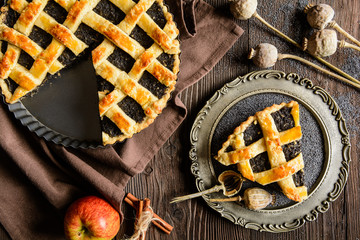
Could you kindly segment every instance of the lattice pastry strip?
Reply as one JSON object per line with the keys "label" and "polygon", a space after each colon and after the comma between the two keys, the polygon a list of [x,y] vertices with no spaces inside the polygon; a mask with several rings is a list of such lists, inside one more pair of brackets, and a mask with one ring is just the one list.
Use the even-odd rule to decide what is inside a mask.
{"label": "lattice pastry strip", "polygon": [[[122,133],[120,137],[112,137],[103,131],[103,141],[106,142],[120,141],[131,136],[151,124],[156,116],[160,114],[170,96],[170,92],[173,91],[177,78],[176,74],[178,69],[172,71],[163,66],[156,58],[160,56],[165,50],[156,43],[162,42],[154,39],[155,43],[149,48],[145,49],[131,38],[124,37],[123,42],[108,36],[106,37],[112,41],[106,40],[93,51],[93,62],[97,73],[102,77],[114,85],[115,90],[105,96],[102,95],[99,103],[100,117],[105,116],[115,123]],[[120,32],[124,32],[126,37],[130,33],[137,23],[149,36],[153,36],[151,32],[159,29],[166,34],[167,38],[178,47],[178,45],[175,39],[178,33],[171,16],[166,14],[168,20],[163,30],[157,27],[154,28],[155,23],[146,13],[147,9],[156,1],[140,1],[136,5],[131,1],[120,1],[125,5],[119,5],[119,1],[112,1],[115,5],[120,6],[123,11],[128,11],[124,20],[119,23],[116,28],[109,22],[104,23],[100,16],[94,23],[102,21],[102,25],[116,29]],[[106,60],[113,52],[116,48],[114,44],[123,50],[136,60],[133,67],[128,74],[119,70]],[[139,123],[134,121],[127,116],[125,112],[121,111],[117,104],[123,100],[128,95],[137,102],[142,108],[146,116],[144,120]],[[145,70],[152,74],[156,79],[167,87],[165,94],[160,100],[145,88],[137,83],[143,75]],[[180,50],[176,48],[171,50],[177,54]],[[94,15],[91,19],[95,19]],[[91,27],[97,28],[95,25]]]}
{"label": "lattice pastry strip", "polygon": [[[26,36],[15,30],[10,28],[3,24],[0,24],[0,40],[10,43],[4,57],[0,63],[1,68],[0,72],[0,77],[4,79],[8,77],[12,69],[16,64],[20,54],[20,49],[24,51],[28,54],[35,59],[45,50],[36,44],[36,43]],[[51,67],[49,73],[55,73],[64,67],[60,62],[56,61]]]}
{"label": "lattice pastry strip", "polygon": [[[303,174],[304,163],[299,143],[302,136],[299,118],[299,106],[297,102],[292,101],[289,103],[284,103],[267,108],[250,117],[238,127],[234,131],[223,145],[215,159],[225,165],[238,164],[238,168],[242,175],[248,179],[259,183],[265,185],[275,182],[277,182],[286,196],[295,201],[301,201],[307,197],[307,191],[306,187],[296,183],[293,178],[294,174]],[[284,152],[288,149],[292,149],[293,153],[286,157]],[[283,119],[292,117],[292,121]],[[248,132],[252,132],[254,136],[250,136]],[[268,165],[268,169],[263,169]]]}
{"label": "lattice pastry strip", "polygon": [[[166,104],[167,98],[158,99],[150,92],[128,76],[125,72],[121,71],[115,67],[109,62],[106,60],[97,68],[97,73],[102,77],[110,82],[117,87],[114,91],[100,98],[99,107],[100,114],[101,116],[105,115],[115,123],[122,132],[124,134],[118,138],[120,141],[131,136],[135,133],[152,123],[154,118],[158,115]],[[129,96],[136,100],[142,107],[147,117],[143,122],[137,123],[127,116],[116,104],[120,102],[127,96]],[[103,133],[103,142],[114,141],[114,138],[112,138],[105,133]],[[168,86],[168,96],[174,87],[174,84]]]}
{"label": "lattice pastry strip", "polygon": [[[14,0],[22,7],[12,8],[21,14],[24,9],[25,17],[22,13],[13,28],[18,30],[26,35],[29,35],[34,25],[42,29],[47,32],[64,45],[68,48],[76,55],[77,55],[84,51],[88,46],[76,37],[71,30],[66,27],[71,27],[73,24],[69,20],[65,21],[63,25],[59,23],[54,19],[46,13],[42,11],[48,2],[48,0],[42,0],[41,8],[36,10],[37,14],[33,16],[26,16],[28,12],[34,12],[34,9],[27,9],[37,1],[27,4],[26,0]],[[72,30],[76,31],[77,27]],[[21,26],[21,29],[16,27]],[[32,21],[27,20],[30,18]],[[20,30],[23,29],[23,31]]]}
{"label": "lattice pastry strip", "polygon": [[[166,7],[163,6],[163,10],[167,19],[167,23],[163,29],[159,28],[155,22],[146,13],[146,11],[156,0],[142,0],[137,4],[130,0],[112,0],[112,2],[127,14],[124,20],[117,27],[109,21],[92,11],[82,17],[81,21],[104,35],[108,38],[93,51],[93,61],[96,70],[100,63],[110,56],[115,49],[115,47],[110,41],[136,59],[142,54],[144,53],[145,49],[137,42],[128,36],[137,23],[147,34],[152,36],[157,43],[171,53],[175,54],[179,54],[179,42],[174,39],[178,36],[178,31],[175,24],[172,20],[172,16],[167,11]],[[178,71],[178,63],[176,69],[174,69],[174,73],[160,66],[161,65],[155,58],[163,52],[160,50],[156,50],[157,54],[154,54],[152,59],[156,61],[149,66],[149,71],[161,81],[163,81],[170,85],[170,81],[172,82],[176,80],[176,74]],[[62,6],[67,9],[68,5],[65,1],[56,1]],[[148,57],[146,62],[152,62]],[[153,48],[158,48],[158,45],[154,45]]]}
{"label": "lattice pastry strip", "polygon": [[[140,26],[157,44],[163,48],[165,52],[178,53],[178,42],[174,40],[174,35],[176,36],[178,33],[176,26],[172,20],[172,16],[167,12],[167,8],[161,4],[163,11],[167,20],[168,26],[171,26],[172,31],[161,29],[149,16],[146,11],[155,1],[153,0],[140,0],[138,4],[134,5],[135,3],[131,0],[111,0],[114,4],[120,8],[123,12],[127,13],[125,19],[118,25],[123,31],[129,34],[136,24]],[[158,2],[162,3],[162,1],[156,1]]]}
{"label": "lattice pastry strip", "polygon": [[[31,4],[21,4],[25,8],[27,5],[27,8],[22,12],[14,26],[14,31],[9,31],[11,30],[5,28],[5,26],[1,26],[1,40],[6,40],[15,45],[20,44],[23,48],[27,47],[27,41],[22,41],[25,40],[27,35],[29,34],[33,26],[36,19],[45,7],[47,3],[47,1],[38,0],[34,0]],[[17,47],[12,45],[8,45],[8,50],[10,54],[5,53],[5,55],[2,60],[2,64],[1,65],[6,68],[2,68],[2,73],[0,77],[4,79],[8,77],[12,69],[15,65],[19,57],[21,51]],[[20,34],[16,34],[16,31],[18,31],[25,34],[25,37]],[[13,5],[19,7],[20,4],[12,4]]]}
{"label": "lattice pastry strip", "polygon": [[[0,78],[5,79],[10,75],[10,73],[17,62],[20,54],[20,48],[26,52],[35,59],[42,51],[42,49],[29,39],[27,37],[32,29],[34,24],[36,20],[43,10],[46,5],[48,1],[40,0],[35,0],[29,4],[24,0],[22,1],[11,1],[11,7],[17,11],[21,13],[17,21],[14,26],[14,29],[8,29],[5,25],[1,24],[0,29],[1,33],[0,35],[0,39],[7,41],[11,43],[8,47],[7,51],[2,59],[0,64],[1,70]],[[52,70],[54,72],[62,67],[62,66],[58,61]],[[21,35],[22,32],[25,36]]]}
{"label": "lattice pastry strip", "polygon": [[[10,6],[16,11],[21,12],[20,16],[14,26],[14,29],[9,28],[2,24],[0,28],[1,32],[0,39],[9,42],[8,51],[12,52],[16,48],[10,67],[6,68],[7,72],[1,77],[4,79],[9,75],[15,66],[20,53],[21,48],[36,60],[30,70],[23,69],[22,75],[27,76],[31,84],[23,85],[24,81],[22,76],[12,74],[17,78],[13,79],[19,86],[7,101],[12,102],[16,101],[41,84],[45,78],[48,72],[56,72],[63,66],[57,62],[57,59],[67,47],[77,55],[83,51],[88,46],[76,37],[67,27],[71,28],[75,31],[73,27],[76,23],[74,16],[81,15],[82,12],[75,8],[69,12],[69,14],[63,25],[59,24],[50,16],[42,11],[48,1],[40,0],[28,3],[24,0],[12,0]],[[30,34],[29,30],[34,24],[47,32],[54,37],[49,46],[44,50],[37,45],[26,36],[14,30],[20,29],[25,33]],[[7,52],[2,59],[2,63],[6,63],[10,60],[6,58]],[[5,95],[6,88],[1,88],[5,96],[10,96],[8,91]],[[86,11],[92,10],[91,8],[84,10]],[[51,66],[55,63],[55,67]],[[54,70],[50,71],[51,67]],[[13,46],[12,44],[16,45],[17,47]]]}

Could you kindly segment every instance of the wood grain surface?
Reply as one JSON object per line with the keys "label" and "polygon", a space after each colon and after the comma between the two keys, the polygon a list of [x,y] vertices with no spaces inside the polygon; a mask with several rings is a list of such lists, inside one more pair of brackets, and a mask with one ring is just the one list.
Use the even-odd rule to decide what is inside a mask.
{"label": "wood grain surface", "polygon": [[[360,192],[359,177],[360,173],[359,150],[357,145],[360,135],[359,127],[360,113],[358,106],[360,98],[359,91],[300,63],[290,60],[282,60],[275,65],[273,69],[289,72],[295,72],[302,76],[310,78],[315,84],[321,86],[333,96],[339,105],[346,121],[352,143],[350,170],[348,182],[343,192],[326,213],[319,215],[316,221],[307,223],[299,229],[288,233],[274,234],[254,231],[235,225],[213,210],[200,198],[176,204],[169,204],[172,197],[197,192],[194,178],[190,171],[190,161],[188,154],[190,148],[189,135],[193,122],[197,114],[217,89],[238,76],[259,69],[253,65],[251,61],[247,60],[247,54],[250,48],[265,42],[275,45],[281,53],[289,53],[298,55],[319,64],[310,57],[278,37],[270,31],[256,19],[245,21],[235,20],[246,31],[230,50],[208,75],[182,93],[181,98],[188,109],[188,115],[184,123],[166,143],[157,155],[150,163],[144,173],[140,174],[131,180],[126,189],[140,198],[147,197],[151,199],[153,209],[163,218],[175,227],[172,233],[168,236],[152,226],[148,230],[147,239],[172,239],[176,240],[215,239],[350,239],[360,240]],[[311,29],[306,20],[306,16],[302,11],[309,1],[276,0],[272,1],[259,0],[258,7],[258,12],[262,17],[298,42],[311,35]],[[334,7],[336,22],[355,37],[360,40],[360,0],[350,1],[317,1],[311,3],[326,3]],[[338,49],[336,54],[327,58],[327,60],[360,80],[360,53],[352,50]],[[133,232],[134,211],[124,204],[125,221],[117,239],[121,239],[124,233],[129,235]],[[224,14],[231,18],[227,0],[206,0],[206,2],[217,8],[220,14]],[[339,39],[346,39],[339,35]]]}
{"label": "wood grain surface", "polygon": [[[326,213],[319,215],[317,221],[309,222],[299,229],[286,233],[274,234],[254,231],[235,225],[207,206],[204,200],[200,198],[176,204],[168,204],[173,197],[197,192],[194,179],[190,171],[190,161],[188,153],[190,147],[189,136],[191,127],[196,115],[215,91],[238,76],[258,69],[247,58],[247,54],[250,48],[265,42],[273,44],[278,48],[281,53],[289,53],[298,55],[319,64],[306,54],[297,49],[275,35],[256,19],[245,21],[235,20],[245,31],[243,35],[220,61],[213,70],[197,83],[182,92],[181,98],[188,109],[188,116],[182,125],[165,144],[143,172],[132,179],[126,188],[126,192],[130,192],[139,198],[150,197],[152,207],[158,215],[174,226],[173,232],[169,235],[164,234],[152,225],[147,232],[146,239],[200,240],[223,239],[267,239],[343,239],[360,240],[360,150],[357,144],[360,140],[359,124],[360,120],[360,92],[352,87],[297,62],[290,60],[282,60],[275,65],[273,69],[289,72],[294,72],[304,77],[308,77],[317,85],[321,86],[332,95],[339,105],[347,124],[352,145],[350,169],[348,181],[341,195],[330,207]],[[258,13],[265,19],[298,42],[311,34],[311,29],[302,10],[309,2],[304,0],[275,0],[271,1],[259,0],[258,7]],[[342,0],[334,1],[324,0],[311,3],[326,3],[334,7],[336,22],[355,37],[360,40],[360,0]],[[349,49],[338,49],[337,53],[326,59],[354,77],[360,80],[360,53]],[[124,235],[130,236],[133,232],[135,213],[129,205],[123,203],[123,210],[125,219],[116,240],[123,239]],[[231,17],[227,0],[205,0],[217,9],[219,13]],[[3,229],[0,233],[0,239],[9,239],[6,233]],[[339,39],[345,38],[338,35]]]}

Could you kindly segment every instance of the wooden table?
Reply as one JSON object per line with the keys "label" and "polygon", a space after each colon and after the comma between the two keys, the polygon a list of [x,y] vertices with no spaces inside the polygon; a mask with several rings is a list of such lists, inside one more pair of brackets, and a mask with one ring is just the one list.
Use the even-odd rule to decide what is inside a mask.
{"label": "wooden table", "polygon": [[[333,96],[341,108],[350,134],[352,146],[351,153],[352,160],[347,184],[343,192],[326,213],[319,215],[316,221],[306,223],[303,227],[292,232],[277,234],[263,233],[236,226],[206,205],[205,201],[200,198],[176,204],[169,204],[172,197],[196,192],[195,182],[190,170],[190,161],[188,153],[190,147],[189,134],[193,122],[198,112],[217,89],[238,76],[258,69],[247,58],[248,49],[261,43],[266,42],[273,44],[283,53],[292,53],[312,60],[310,57],[273,34],[255,19],[245,21],[236,21],[245,31],[243,35],[207,76],[181,94],[181,98],[187,107],[189,112],[188,116],[182,125],[165,144],[143,172],[132,179],[125,190],[140,198],[149,197],[152,202],[152,206],[156,213],[175,227],[170,236],[166,235],[152,225],[147,232],[147,239],[195,240],[228,239],[360,239],[360,175],[359,150],[357,143],[360,139],[360,133],[358,125],[360,118],[360,96],[359,91],[336,80],[295,61],[283,60],[275,65],[274,69],[286,72],[294,72],[309,78],[317,85],[321,86]],[[302,41],[303,37],[309,36],[311,30],[302,11],[308,1],[275,0],[273,1],[259,0],[258,13],[272,24],[287,34],[298,42]],[[335,19],[342,27],[360,40],[360,0],[343,1],[327,1],[336,11]],[[360,54],[352,50],[339,49],[337,53],[326,59],[358,79],[360,79]],[[135,212],[125,203],[123,209],[125,220],[116,239],[122,239],[123,234],[132,235]],[[210,4],[217,8],[221,13],[231,17],[228,6],[227,0],[205,0]],[[9,239],[3,229],[0,233],[0,239]],[[344,38],[339,35],[340,40]]]}
{"label": "wooden table", "polygon": [[[300,63],[290,60],[283,60],[277,63],[273,69],[289,72],[294,72],[311,79],[317,85],[321,86],[333,96],[341,108],[350,134],[352,147],[351,154],[352,159],[348,181],[343,192],[326,213],[319,215],[316,221],[307,223],[299,229],[291,232],[278,234],[262,233],[235,225],[207,206],[204,200],[200,198],[176,204],[169,204],[172,197],[197,192],[194,179],[190,171],[191,162],[188,156],[190,146],[189,135],[193,122],[197,114],[217,89],[238,76],[258,69],[247,58],[248,49],[262,43],[267,42],[273,44],[283,53],[292,53],[313,61],[311,57],[276,36],[255,19],[245,21],[236,21],[245,31],[229,52],[220,61],[210,73],[193,86],[187,89],[181,94],[181,98],[189,110],[189,115],[182,125],[170,139],[165,144],[143,173],[133,178],[125,190],[141,198],[146,197],[151,199],[153,209],[162,217],[175,227],[169,237],[152,225],[147,234],[147,239],[177,239],[181,240],[212,239],[360,239],[360,186],[359,182],[360,167],[357,143],[360,137],[359,125],[360,115],[360,108],[357,107],[360,101],[359,91]],[[270,1],[260,0],[258,4],[258,12],[262,17],[300,43],[303,38],[310,35],[311,28],[307,23],[305,15],[302,11],[308,1],[288,1],[280,0]],[[324,1],[333,7],[336,13],[335,20],[345,29],[360,40],[360,0],[351,1]],[[326,59],[356,78],[360,80],[360,53],[350,50],[339,49],[335,55]],[[121,230],[120,237],[124,233],[131,234],[133,230],[134,211],[124,204],[125,221]],[[217,8],[221,13],[231,17],[226,0],[205,0],[210,4]],[[339,35],[339,39],[345,39]]]}

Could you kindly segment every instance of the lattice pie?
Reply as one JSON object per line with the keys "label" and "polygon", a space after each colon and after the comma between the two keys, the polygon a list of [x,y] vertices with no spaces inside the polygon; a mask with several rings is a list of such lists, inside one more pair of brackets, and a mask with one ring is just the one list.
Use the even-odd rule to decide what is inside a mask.
{"label": "lattice pie", "polygon": [[266,108],[252,116],[238,126],[223,145],[215,159],[225,165],[237,164],[238,169],[245,178],[259,183],[265,185],[276,182],[281,188],[283,192],[288,198],[299,202],[307,197],[307,189],[304,185],[304,164],[301,149],[300,140],[302,136],[301,128],[299,118],[299,106],[297,102],[292,101],[288,103],[283,103]]}
{"label": "lattice pie", "polygon": [[179,43],[177,39],[178,31],[170,13],[162,0],[37,0],[30,1],[21,0],[10,0],[8,6],[2,8],[0,27],[1,50],[0,55],[0,86],[7,103],[13,103],[35,90],[51,75],[71,64],[83,55],[92,53],[93,64],[98,76],[99,110],[104,144],[109,144],[129,138],[134,134],[147,127],[161,112],[174,89],[179,69]]}

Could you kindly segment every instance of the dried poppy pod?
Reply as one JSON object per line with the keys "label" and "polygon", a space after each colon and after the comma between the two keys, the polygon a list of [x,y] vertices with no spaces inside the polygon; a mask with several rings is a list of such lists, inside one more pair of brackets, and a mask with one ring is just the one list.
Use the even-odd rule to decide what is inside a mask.
{"label": "dried poppy pod", "polygon": [[249,188],[245,190],[243,198],[244,201],[246,206],[250,209],[256,210],[265,208],[267,206],[271,203],[274,204],[275,202],[275,196],[272,195],[263,189],[259,188]]}
{"label": "dried poppy pod", "polygon": [[305,7],[304,11],[307,15],[307,20],[310,26],[313,28],[321,30],[327,27],[327,26],[332,20],[335,14],[335,13],[332,7],[326,4],[321,4],[315,5],[309,4]]}
{"label": "dried poppy pod", "polygon": [[278,58],[278,52],[277,48],[273,45],[268,43],[260,43],[254,50],[252,47],[248,55],[248,59],[252,59],[255,65],[262,68],[266,68],[273,67],[275,64]]}
{"label": "dried poppy pod", "polygon": [[237,194],[241,189],[242,188],[242,184],[244,180],[241,174],[233,171],[231,170],[226,170],[219,175],[218,178],[220,185],[216,185],[213,187],[209,189],[200,192],[178,197],[173,198],[171,202],[169,203],[174,203],[179,202],[197,197],[199,197],[203,195],[221,191],[222,190],[224,195],[227,196],[233,196]]}
{"label": "dried poppy pod", "polygon": [[[230,0],[230,8],[233,15],[237,18],[242,20],[246,20],[252,17],[256,18],[267,27],[273,31],[279,36],[295,46],[300,49],[302,49],[302,46],[292,39],[285,34],[280,31],[270,24],[258,14],[256,10],[257,4],[257,0]],[[354,78],[340,69],[323,59],[307,51],[310,55],[320,62],[339,74],[352,81],[357,82],[358,80]]]}
{"label": "dried poppy pod", "polygon": [[326,4],[319,4],[317,5],[309,4],[305,7],[304,11],[307,15],[307,20],[311,27],[321,30],[327,27],[333,28],[348,38],[357,45],[360,46],[360,41],[359,41],[339,26],[333,18],[334,17],[335,13],[331,6],[330,6]]}
{"label": "dried poppy pod", "polygon": [[302,58],[295,55],[278,53],[277,49],[273,44],[263,43],[258,45],[254,50],[252,47],[248,55],[248,59],[252,59],[253,63],[257,66],[262,68],[266,68],[271,67],[275,65],[276,61],[284,59],[291,59],[299,61],[314,68],[349,84],[359,89],[360,89],[360,81],[354,79],[352,82],[348,79],[338,75],[319,66],[307,60]]}
{"label": "dried poppy pod", "polygon": [[360,51],[360,47],[354,45],[346,42],[344,40],[340,41],[338,41],[337,35],[336,31],[329,29],[324,29],[316,32],[308,39],[304,37],[303,47],[303,51],[307,50],[311,53],[317,56],[324,57],[330,56],[335,53],[338,47],[341,48],[352,48],[358,51]]}
{"label": "dried poppy pod", "polygon": [[252,17],[256,11],[257,7],[257,0],[230,0],[230,10],[234,17],[241,20],[246,20]]}
{"label": "dried poppy pod", "polygon": [[210,199],[210,202],[234,202],[232,201],[239,202],[244,201],[246,207],[253,210],[259,210],[264,208],[271,204],[273,205],[275,203],[276,199],[274,195],[272,195],[265,190],[260,188],[254,187],[256,188],[249,188],[245,190],[243,197],[239,196],[234,197],[230,198],[216,199]]}
{"label": "dried poppy pod", "polygon": [[308,50],[313,54],[317,56],[324,57],[330,56],[335,53],[337,49],[338,43],[337,35],[335,31],[330,29],[324,29],[314,33],[309,39],[304,38],[303,47],[303,51]]}

